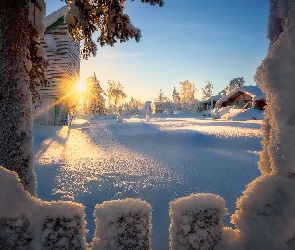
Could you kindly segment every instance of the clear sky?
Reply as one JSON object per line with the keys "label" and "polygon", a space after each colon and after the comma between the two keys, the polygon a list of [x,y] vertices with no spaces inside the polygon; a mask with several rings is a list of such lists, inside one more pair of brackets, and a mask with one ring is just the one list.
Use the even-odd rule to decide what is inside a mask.
{"label": "clear sky", "polygon": [[[268,46],[267,33],[267,22],[269,6],[269,0],[165,0],[165,7],[151,6],[138,0],[134,2],[127,0],[125,11],[129,16],[133,25],[141,29],[142,35],[141,41],[137,44],[133,39],[123,44],[118,43],[113,47],[99,47],[97,56],[81,62],[81,80],[85,79],[95,72],[101,83],[102,88],[106,91],[108,79],[120,83],[124,86],[128,101],[131,97],[143,100],[154,100],[161,88],[164,94],[171,99],[173,88],[180,90],[180,82],[187,80],[196,84],[198,91],[198,98],[200,98],[205,81],[211,81],[214,86],[213,93],[217,95],[234,77],[244,77],[246,85],[256,85],[253,78],[257,68],[266,55]],[[44,0],[47,4],[47,15],[65,5],[65,3],[58,0]]]}

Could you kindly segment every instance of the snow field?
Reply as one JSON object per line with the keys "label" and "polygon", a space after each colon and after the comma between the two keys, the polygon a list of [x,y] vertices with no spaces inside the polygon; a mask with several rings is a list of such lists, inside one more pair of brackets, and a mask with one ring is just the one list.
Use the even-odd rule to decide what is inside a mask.
{"label": "snow field", "polygon": [[[34,126],[34,132],[35,170],[38,181],[37,193],[42,200],[73,200],[85,206],[88,233],[86,236],[88,244],[92,242],[96,227],[93,215],[96,204],[102,204],[106,201],[131,198],[144,200],[150,204],[153,208],[151,241],[152,249],[159,250],[169,249],[169,203],[178,198],[185,197],[193,193],[213,193],[223,197],[226,201],[230,215],[236,210],[235,202],[250,181],[259,176],[257,167],[258,153],[261,149],[260,127],[261,121],[245,121],[241,122],[219,121],[202,117],[198,119],[178,114],[176,115],[150,115],[150,121],[146,122],[145,115],[133,117],[124,116],[124,123],[117,123],[115,118],[93,119],[92,124],[82,117],[75,119],[71,127],[54,128],[43,126]],[[223,220],[224,225],[230,226],[230,220],[227,215]]]}

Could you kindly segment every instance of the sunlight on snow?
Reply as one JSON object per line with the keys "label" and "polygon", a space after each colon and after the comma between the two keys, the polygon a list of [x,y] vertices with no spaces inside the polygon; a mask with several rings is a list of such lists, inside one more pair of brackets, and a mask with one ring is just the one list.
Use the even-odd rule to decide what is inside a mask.
{"label": "sunlight on snow", "polygon": [[56,164],[57,164],[61,163],[63,158],[64,158],[64,144],[68,137],[69,129],[68,127],[63,127],[62,129],[58,131],[56,140],[51,139],[47,139],[42,142],[42,147],[40,151],[36,154],[35,158],[39,165]]}
{"label": "sunlight on snow", "polygon": [[[111,182],[113,187],[119,188],[123,191],[130,191],[137,192],[142,189],[149,188],[154,188],[166,186],[168,187],[170,182],[179,182],[177,176],[170,170],[162,164],[151,158],[142,154],[136,153],[118,144],[105,126],[97,126],[97,129],[81,128],[70,129],[67,131],[65,126],[58,134],[59,139],[66,139],[66,143],[62,144],[57,141],[50,141],[47,146],[43,154],[39,157],[38,162],[39,166],[45,165],[56,164],[60,165],[59,173],[56,177],[56,187],[53,194],[60,194],[65,197],[74,196],[79,192],[89,192],[89,183],[94,181],[102,183],[96,186],[99,188],[104,186],[106,182]],[[84,124],[81,121],[75,124]]]}
{"label": "sunlight on snow", "polygon": [[[39,165],[58,164],[62,162],[64,150],[64,145],[61,144],[55,141],[49,140],[48,140],[44,148],[45,150],[45,152],[39,152],[35,158],[37,159]],[[39,153],[43,153],[42,154],[39,158]]]}

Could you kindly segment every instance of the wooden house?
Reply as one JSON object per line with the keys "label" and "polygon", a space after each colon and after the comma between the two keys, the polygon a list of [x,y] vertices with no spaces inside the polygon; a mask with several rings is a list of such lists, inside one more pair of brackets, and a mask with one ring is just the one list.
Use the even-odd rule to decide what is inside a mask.
{"label": "wooden house", "polygon": [[46,52],[49,65],[46,71],[46,77],[51,83],[51,87],[42,87],[38,89],[43,103],[37,103],[33,104],[34,122],[42,125],[68,125],[68,119],[69,107],[71,104],[71,95],[76,83],[79,78],[80,70],[80,44],[73,41],[73,40],[69,35],[64,20],[64,16],[68,11],[67,5],[44,18],[44,24],[46,29],[44,36],[41,40],[41,43]]}
{"label": "wooden house", "polygon": [[226,95],[222,96],[215,104],[215,108],[220,108],[230,106],[243,109],[254,108],[261,110],[263,110],[266,104],[265,99],[266,101],[266,96],[258,86],[244,86],[234,90]]}

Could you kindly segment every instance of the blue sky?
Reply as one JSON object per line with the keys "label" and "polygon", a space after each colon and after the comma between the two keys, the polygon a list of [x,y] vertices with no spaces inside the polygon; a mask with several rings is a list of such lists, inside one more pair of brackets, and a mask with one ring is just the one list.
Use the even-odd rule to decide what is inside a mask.
{"label": "blue sky", "polygon": [[[173,88],[180,90],[180,82],[187,80],[196,84],[198,91],[198,98],[200,98],[205,81],[210,81],[214,84],[213,94],[219,93],[234,77],[244,77],[247,85],[256,85],[253,78],[257,68],[266,55],[268,46],[267,33],[267,21],[269,5],[269,0],[184,0],[180,1],[172,0],[166,0],[163,8],[142,3],[138,0],[134,2],[127,0],[126,7],[126,12],[130,17],[132,24],[136,27],[141,29],[142,33],[141,41],[137,44],[133,39],[121,44],[117,43],[114,47],[99,47],[97,56],[81,62],[81,80],[85,79],[95,72],[105,91],[107,87],[107,80],[112,80],[121,83],[125,88],[128,101],[131,97],[143,100],[154,100],[161,88],[165,96],[171,99]],[[51,13],[65,4],[58,0],[45,0],[47,4],[47,14]]]}

